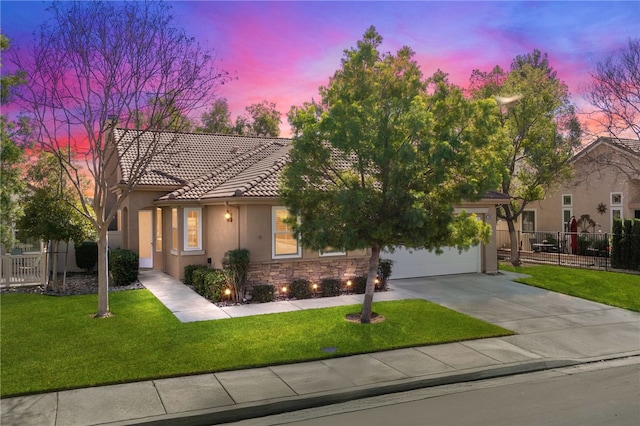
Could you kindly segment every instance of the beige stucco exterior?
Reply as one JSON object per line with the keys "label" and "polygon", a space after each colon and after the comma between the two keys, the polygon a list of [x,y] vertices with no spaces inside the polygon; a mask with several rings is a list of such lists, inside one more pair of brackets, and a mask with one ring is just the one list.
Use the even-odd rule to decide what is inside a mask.
{"label": "beige stucco exterior", "polygon": [[[624,218],[632,218],[640,216],[640,176],[631,176],[617,167],[601,163],[597,165],[597,159],[608,158],[612,156],[623,156],[635,166],[635,170],[640,170],[640,160],[625,152],[620,151],[608,144],[600,143],[584,155],[577,157],[573,163],[574,169],[574,176],[570,181],[562,185],[543,200],[535,203],[528,210],[534,210],[536,218],[536,231],[564,231],[563,211],[567,209],[569,216],[575,216],[577,220],[583,215],[589,215],[598,225],[590,232],[597,232],[610,233],[614,216],[619,215]],[[598,205],[606,207],[604,212],[598,210]]]}
{"label": "beige stucco exterior", "polygon": [[[272,207],[281,206],[281,202],[274,198],[255,200],[218,200],[214,203],[171,203],[154,201],[164,193],[143,188],[132,193],[122,205],[122,233],[129,236],[123,239],[123,247],[140,253],[140,244],[153,244],[152,268],[161,270],[180,279],[184,279],[184,267],[193,264],[207,265],[212,268],[222,268],[222,259],[227,251],[240,248],[249,250],[251,262],[249,277],[250,283],[263,283],[282,284],[294,278],[304,278],[318,280],[325,278],[335,278],[346,279],[366,273],[369,256],[369,250],[358,250],[335,255],[322,255],[315,250],[302,249],[299,257],[283,259],[274,259],[272,245]],[[199,208],[202,213],[202,248],[198,250],[184,250],[184,218],[185,208]],[[491,225],[495,229],[495,200],[489,199],[466,204],[459,207],[477,215],[479,219]],[[491,274],[497,272],[496,240],[494,235],[490,242],[481,246],[482,272]],[[138,240],[138,210],[148,210],[152,212],[153,242],[142,242]],[[177,250],[173,248],[172,209],[177,211]],[[162,231],[160,240],[157,231],[158,209],[161,209]],[[224,217],[227,211],[231,214],[230,222]]]}

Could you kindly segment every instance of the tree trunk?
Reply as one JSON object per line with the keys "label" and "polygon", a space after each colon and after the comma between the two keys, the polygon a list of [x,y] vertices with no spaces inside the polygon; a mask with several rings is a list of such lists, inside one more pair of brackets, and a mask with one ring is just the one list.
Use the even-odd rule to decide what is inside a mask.
{"label": "tree trunk", "polygon": [[97,318],[107,317],[110,316],[109,307],[109,281],[108,258],[108,247],[107,226],[106,223],[100,231],[97,244],[98,248],[98,311],[96,315]]}
{"label": "tree trunk", "polygon": [[63,292],[67,293],[66,292],[67,288],[67,279],[66,281],[67,273],[68,258],[69,252],[69,246],[70,242],[68,239],[66,242],[66,248],[64,264],[63,269]]}
{"label": "tree trunk", "polygon": [[52,264],[53,269],[52,273],[53,277],[52,286],[52,290],[57,293],[59,290],[57,276],[58,263],[58,259],[59,241],[54,241],[53,244],[53,266]]}
{"label": "tree trunk", "polygon": [[520,253],[519,244],[515,227],[514,220],[508,216],[506,220],[508,227],[510,239],[511,248],[511,252],[510,259],[513,266],[520,266],[521,262],[520,261]]}
{"label": "tree trunk", "polygon": [[372,309],[372,305],[375,289],[375,282],[377,275],[380,253],[380,246],[375,246],[371,248],[371,253],[364,300],[361,315],[361,323],[368,324],[371,322]]}

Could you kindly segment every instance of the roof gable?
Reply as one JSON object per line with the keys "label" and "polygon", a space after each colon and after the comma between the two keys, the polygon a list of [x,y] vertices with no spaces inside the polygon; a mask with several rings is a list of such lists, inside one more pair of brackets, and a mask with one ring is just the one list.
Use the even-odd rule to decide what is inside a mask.
{"label": "roof gable", "polygon": [[572,163],[589,156],[589,154],[601,146],[606,146],[621,154],[626,155],[630,154],[640,159],[640,140],[628,139],[620,139],[604,137],[599,137],[599,138],[587,145],[580,151],[576,153],[572,159]]}

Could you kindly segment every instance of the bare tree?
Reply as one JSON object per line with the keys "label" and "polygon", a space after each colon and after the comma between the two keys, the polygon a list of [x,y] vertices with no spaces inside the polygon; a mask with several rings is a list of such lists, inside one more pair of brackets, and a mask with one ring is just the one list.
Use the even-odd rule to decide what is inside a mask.
{"label": "bare tree", "polygon": [[[163,130],[163,126],[170,126],[176,110],[185,115],[212,102],[216,85],[226,82],[227,74],[217,69],[213,56],[202,48],[180,28],[175,26],[167,3],[149,1],[118,3],[105,1],[89,2],[54,2],[49,9],[50,18],[41,28],[27,51],[18,51],[10,58],[18,68],[26,72],[28,83],[19,96],[20,104],[32,117],[40,142],[46,150],[55,154],[82,200],[81,210],[90,219],[98,237],[99,257],[98,261],[99,289],[97,317],[109,316],[108,290],[107,231],[123,201],[144,175],[150,162],[169,154],[171,142],[144,144],[140,138],[154,130]],[[117,153],[129,155],[133,164],[128,180],[118,188],[119,196],[114,204],[108,203],[117,171]],[[146,126],[130,132],[118,132],[119,138],[111,132],[116,123],[125,128],[135,128],[139,123],[137,111],[149,110]],[[93,182],[93,194],[88,198],[83,192],[82,180],[88,172]]]}
{"label": "bare tree", "polygon": [[629,39],[626,47],[619,50],[616,54],[609,56],[597,64],[590,74],[591,82],[585,95],[587,100],[595,107],[595,111],[588,115],[589,119],[596,123],[596,133],[605,135],[610,143],[623,154],[611,152],[603,155],[601,151],[590,153],[590,160],[593,165],[592,171],[610,168],[628,176],[632,179],[637,179],[640,174],[640,164],[638,160],[640,153],[640,38]]}
{"label": "bare tree", "polygon": [[640,139],[640,38],[628,40],[628,45],[614,54],[597,63],[594,70],[590,73],[591,79],[586,98],[596,109],[590,116],[610,137],[623,139],[628,138]]}

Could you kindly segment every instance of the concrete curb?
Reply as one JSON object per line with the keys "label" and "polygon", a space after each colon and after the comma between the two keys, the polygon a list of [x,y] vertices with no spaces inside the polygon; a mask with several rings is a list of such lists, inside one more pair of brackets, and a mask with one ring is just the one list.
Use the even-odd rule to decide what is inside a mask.
{"label": "concrete curb", "polygon": [[341,390],[329,391],[315,394],[276,399],[196,411],[184,412],[108,424],[113,426],[138,425],[160,426],[165,425],[185,426],[216,425],[317,407],[345,402],[364,398],[425,388],[510,376],[578,365],[604,360],[582,361],[565,359],[567,360],[543,360],[453,374],[445,374],[434,377],[405,379],[392,382],[362,386]]}

